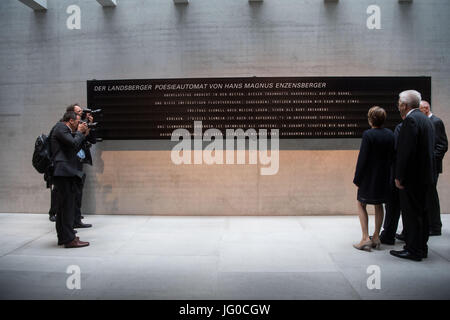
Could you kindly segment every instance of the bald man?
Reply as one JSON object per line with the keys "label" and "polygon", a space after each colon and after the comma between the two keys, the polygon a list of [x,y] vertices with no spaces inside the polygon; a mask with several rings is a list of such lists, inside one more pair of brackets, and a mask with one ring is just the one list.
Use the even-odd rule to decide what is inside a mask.
{"label": "bald man", "polygon": [[442,173],[442,161],[448,149],[448,143],[444,125],[441,119],[433,114],[430,109],[430,105],[426,100],[422,100],[419,107],[420,111],[428,117],[433,124],[435,131],[435,139],[434,154],[436,169],[435,175],[436,177],[436,183],[430,193],[428,198],[429,220],[430,236],[437,236],[441,235],[442,224],[440,214],[440,208],[439,199],[436,187],[439,174]]}

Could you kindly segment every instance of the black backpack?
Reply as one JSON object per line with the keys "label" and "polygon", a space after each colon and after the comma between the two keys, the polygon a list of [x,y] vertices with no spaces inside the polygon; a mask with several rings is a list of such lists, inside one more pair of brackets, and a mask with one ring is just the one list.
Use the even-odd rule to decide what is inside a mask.
{"label": "black backpack", "polygon": [[52,132],[48,135],[42,134],[37,137],[35,144],[32,160],[32,164],[35,169],[41,174],[46,173],[48,174],[50,169],[52,168],[52,164],[50,144],[50,137]]}

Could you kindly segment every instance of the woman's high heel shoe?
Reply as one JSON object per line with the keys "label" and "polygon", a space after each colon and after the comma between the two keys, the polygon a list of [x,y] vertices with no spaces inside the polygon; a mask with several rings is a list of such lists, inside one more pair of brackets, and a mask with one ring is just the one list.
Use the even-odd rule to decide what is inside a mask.
{"label": "woman's high heel shoe", "polygon": [[381,242],[379,239],[375,241],[373,239],[372,241],[372,248],[379,250],[380,248]]}
{"label": "woman's high heel shoe", "polygon": [[359,244],[354,244],[353,247],[359,250],[362,250],[371,251],[371,247],[373,246],[373,242],[370,240],[369,240]]}

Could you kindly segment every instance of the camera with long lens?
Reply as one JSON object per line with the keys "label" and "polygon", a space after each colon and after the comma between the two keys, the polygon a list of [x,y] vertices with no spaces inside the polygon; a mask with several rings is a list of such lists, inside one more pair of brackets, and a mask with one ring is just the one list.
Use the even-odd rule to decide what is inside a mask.
{"label": "camera with long lens", "polygon": [[89,122],[85,120],[82,120],[79,122],[83,123],[87,123],[86,124],[89,129],[95,129],[98,123],[98,122],[89,123]]}
{"label": "camera with long lens", "polygon": [[87,114],[91,114],[93,117],[101,115],[102,111],[102,109],[97,109],[93,110],[88,108],[84,108],[82,112],[81,120],[85,120],[87,118]]}
{"label": "camera with long lens", "polygon": [[91,129],[95,129],[97,126],[98,122],[94,122],[90,123],[87,121],[87,115],[90,114],[94,117],[103,115],[102,114],[102,109],[95,109],[95,110],[87,108],[84,108],[82,111],[81,122],[82,122],[86,123],[88,128]]}

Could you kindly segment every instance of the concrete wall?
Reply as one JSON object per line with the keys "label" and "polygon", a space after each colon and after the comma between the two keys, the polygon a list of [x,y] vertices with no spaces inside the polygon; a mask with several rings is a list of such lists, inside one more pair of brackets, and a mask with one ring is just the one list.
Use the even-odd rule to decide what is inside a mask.
{"label": "concrete wall", "polygon": [[[0,137],[2,144],[0,155],[0,212],[48,212],[49,195],[42,178],[30,165],[35,136],[48,131],[61,116],[66,105],[73,102],[86,103],[86,79],[271,76],[432,76],[432,108],[450,128],[450,45],[449,29],[450,0],[414,0],[412,4],[400,4],[395,0],[348,0],[326,5],[323,0],[266,0],[262,3],[249,4],[247,0],[191,0],[188,6],[174,5],[172,0],[118,0],[117,8],[103,8],[94,0],[48,0],[47,12],[35,12],[16,0],[0,1]],[[356,189],[352,184],[359,140],[343,151],[314,146],[308,149],[301,141],[292,141],[293,147],[280,151],[280,170],[275,176],[261,176],[257,165],[196,165],[176,166],[170,161],[170,150],[158,150],[149,142],[106,141],[94,148],[94,166],[87,169],[88,176],[83,207],[83,212],[103,214],[200,215],[266,215],[355,214]],[[450,156],[446,157],[439,183],[442,212],[450,212]],[[381,7],[381,30],[370,30],[366,27],[367,7],[375,3]],[[68,30],[66,8],[73,3],[81,7],[81,30]]]}

